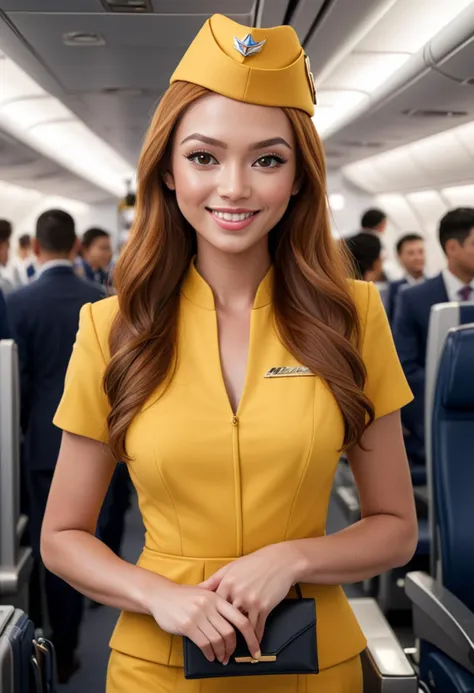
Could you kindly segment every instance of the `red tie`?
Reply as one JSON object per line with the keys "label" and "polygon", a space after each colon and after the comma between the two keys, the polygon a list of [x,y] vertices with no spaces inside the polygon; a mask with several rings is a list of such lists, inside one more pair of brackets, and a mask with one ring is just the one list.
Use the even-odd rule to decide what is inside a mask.
{"label": "red tie", "polygon": [[459,290],[458,293],[461,299],[461,301],[469,301],[471,297],[471,295],[473,291],[472,287],[470,285],[466,285]]}

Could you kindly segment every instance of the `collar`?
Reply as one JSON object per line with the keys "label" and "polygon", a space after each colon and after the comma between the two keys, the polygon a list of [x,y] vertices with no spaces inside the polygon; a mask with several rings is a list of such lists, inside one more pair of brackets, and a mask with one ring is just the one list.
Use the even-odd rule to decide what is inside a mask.
{"label": "collar", "polygon": [[[195,266],[195,257],[191,262],[183,282],[181,292],[189,301],[207,310],[215,311],[215,302],[213,293],[211,288],[197,270]],[[272,265],[267,273],[258,287],[254,302],[253,309],[258,309],[269,305],[272,301],[274,277],[274,270]]]}
{"label": "collar", "polygon": [[405,277],[406,282],[411,286],[415,286],[424,282],[426,278],[423,276],[418,278],[414,278],[413,276],[407,273]]}
{"label": "collar", "polygon": [[54,268],[62,267],[66,267],[72,270],[73,266],[73,262],[66,260],[61,260],[52,260],[45,263],[40,267],[36,275],[37,279],[41,276],[46,272]]}
{"label": "collar", "polygon": [[[458,291],[467,285],[462,282],[462,281],[447,268],[443,268],[442,274],[449,300],[452,301],[460,301]],[[469,284],[474,291],[474,278]]]}

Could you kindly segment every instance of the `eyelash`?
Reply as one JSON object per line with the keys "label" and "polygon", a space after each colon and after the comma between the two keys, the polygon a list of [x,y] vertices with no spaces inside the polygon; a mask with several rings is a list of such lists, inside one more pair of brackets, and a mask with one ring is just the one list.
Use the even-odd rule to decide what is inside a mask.
{"label": "eyelash", "polygon": [[[273,159],[277,162],[277,166],[271,166],[257,167],[260,168],[267,168],[272,169],[277,168],[288,162],[281,155],[274,153],[269,153],[258,158],[256,161],[259,161],[263,159]],[[209,152],[205,150],[195,150],[186,155],[186,158],[197,166],[204,168],[210,165],[199,164],[192,161],[195,158],[200,155],[206,155],[217,161],[215,157]]]}

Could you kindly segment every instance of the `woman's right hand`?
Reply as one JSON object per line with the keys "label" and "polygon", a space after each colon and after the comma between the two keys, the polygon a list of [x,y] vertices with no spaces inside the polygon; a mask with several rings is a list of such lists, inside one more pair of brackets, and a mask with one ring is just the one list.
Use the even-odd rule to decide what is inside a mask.
{"label": "woman's right hand", "polygon": [[216,659],[226,665],[236,648],[236,629],[242,633],[252,656],[256,658],[260,657],[260,646],[254,631],[247,617],[217,594],[199,587],[173,584],[168,587],[163,587],[155,592],[149,605],[150,612],[159,626],[166,632],[187,637],[197,645],[209,661]]}

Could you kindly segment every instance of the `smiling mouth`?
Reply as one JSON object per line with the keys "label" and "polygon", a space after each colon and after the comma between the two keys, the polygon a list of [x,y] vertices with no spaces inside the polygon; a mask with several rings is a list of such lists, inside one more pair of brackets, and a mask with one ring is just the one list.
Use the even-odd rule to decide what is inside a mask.
{"label": "smiling mouth", "polygon": [[259,213],[259,211],[251,212],[253,211],[236,213],[230,212],[224,212],[216,210],[210,208],[206,208],[213,216],[224,221],[233,222],[242,222],[254,216]]}

